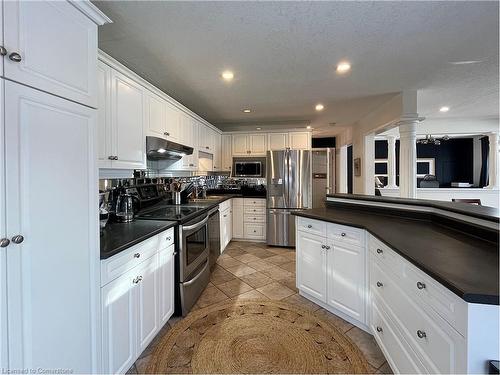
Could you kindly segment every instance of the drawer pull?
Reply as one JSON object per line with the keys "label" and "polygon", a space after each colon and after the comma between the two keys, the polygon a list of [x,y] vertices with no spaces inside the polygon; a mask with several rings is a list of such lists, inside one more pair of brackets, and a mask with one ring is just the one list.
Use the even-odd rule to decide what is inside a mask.
{"label": "drawer pull", "polygon": [[140,253],[135,253],[134,256],[134,258],[140,258]]}
{"label": "drawer pull", "polygon": [[420,338],[426,338],[426,333],[424,331],[418,330],[417,331],[417,336]]}
{"label": "drawer pull", "polygon": [[378,326],[376,328],[377,333],[378,332],[383,332],[383,331],[382,327]]}
{"label": "drawer pull", "polygon": [[383,250],[379,248],[376,249],[378,250],[376,250],[378,254],[382,254],[383,252]]}
{"label": "drawer pull", "polygon": [[137,276],[133,281],[134,284],[138,284],[141,280],[142,282],[143,277],[141,276]]}
{"label": "drawer pull", "polygon": [[307,225],[307,228],[310,228],[308,229],[312,228],[312,225],[308,224],[310,225]]}
{"label": "drawer pull", "polygon": [[321,246],[322,249],[326,249],[326,246],[324,245]]}
{"label": "drawer pull", "polygon": [[166,238],[167,241],[171,241],[171,236],[169,236],[167,237]]}
{"label": "drawer pull", "polygon": [[341,235],[343,237],[347,236],[346,235],[346,233],[342,232]]}
{"label": "drawer pull", "polygon": [[328,250],[330,249],[330,246],[326,246],[325,249]]}
{"label": "drawer pull", "polygon": [[253,219],[254,220],[256,220],[255,216]]}
{"label": "drawer pull", "polygon": [[379,281],[377,281],[376,285],[378,286],[376,287],[380,287],[379,288],[383,286],[383,283]]}
{"label": "drawer pull", "polygon": [[421,290],[426,288],[426,284],[422,282],[418,281],[420,282],[417,282],[417,288]]}

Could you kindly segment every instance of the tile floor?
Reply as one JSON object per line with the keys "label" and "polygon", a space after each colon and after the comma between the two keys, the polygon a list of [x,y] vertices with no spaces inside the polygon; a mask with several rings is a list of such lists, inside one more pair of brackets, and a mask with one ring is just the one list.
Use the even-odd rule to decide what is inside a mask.
{"label": "tile floor", "polygon": [[[344,332],[359,347],[371,367],[372,373],[383,374],[392,374],[391,370],[377,344],[372,336],[299,295],[295,283],[295,251],[290,249],[270,247],[262,243],[232,241],[220,257],[212,272],[209,284],[199,299],[193,310],[203,308],[214,304],[236,300],[246,300],[250,299],[263,300],[267,299],[284,301],[312,311],[317,315],[330,322]],[[151,358],[155,347],[168,330],[181,318],[175,317],[170,320],[127,373],[143,373],[148,362]]]}

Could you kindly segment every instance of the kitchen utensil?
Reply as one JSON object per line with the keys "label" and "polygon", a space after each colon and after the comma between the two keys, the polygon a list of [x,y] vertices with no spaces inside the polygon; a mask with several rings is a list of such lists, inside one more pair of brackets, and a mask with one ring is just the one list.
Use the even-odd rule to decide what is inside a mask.
{"label": "kitchen utensil", "polygon": [[123,193],[118,196],[116,205],[116,209],[115,214],[117,222],[128,222],[132,221],[134,217],[133,202],[136,198],[129,194]]}

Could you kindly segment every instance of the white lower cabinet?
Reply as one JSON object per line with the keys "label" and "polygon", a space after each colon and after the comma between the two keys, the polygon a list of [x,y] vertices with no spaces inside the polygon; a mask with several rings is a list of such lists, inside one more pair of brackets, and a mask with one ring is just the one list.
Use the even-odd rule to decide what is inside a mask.
{"label": "white lower cabinet", "polygon": [[[122,269],[129,269],[101,287],[102,333],[102,373],[125,373],[149,344],[174,312],[174,244],[162,249],[162,240],[165,236],[173,238],[173,230],[169,229],[155,237],[157,245],[157,249],[155,253],[138,264],[133,263],[137,258],[136,254],[141,254],[141,246],[150,246],[150,239],[119,254],[120,258],[126,258],[129,252],[131,268],[124,264]],[[108,264],[113,262],[113,257],[102,261],[101,269],[110,270]]]}
{"label": "white lower cabinet", "polygon": [[233,198],[233,211],[232,215],[233,227],[233,237],[242,240],[261,241],[265,241],[266,237],[266,198]]}
{"label": "white lower cabinet", "polygon": [[233,211],[232,215],[233,229],[233,237],[240,239],[244,238],[244,220],[243,222],[244,213],[243,198],[233,198]]}
{"label": "white lower cabinet", "polygon": [[297,286],[299,290],[305,292],[322,302],[326,302],[327,298],[327,259],[325,247],[325,238],[317,235],[298,232],[297,241]]}
{"label": "white lower cabinet", "polygon": [[232,226],[233,228],[232,207],[232,200],[227,200],[219,205],[220,215],[220,237],[221,253],[224,251],[226,247],[232,239],[233,233]]}

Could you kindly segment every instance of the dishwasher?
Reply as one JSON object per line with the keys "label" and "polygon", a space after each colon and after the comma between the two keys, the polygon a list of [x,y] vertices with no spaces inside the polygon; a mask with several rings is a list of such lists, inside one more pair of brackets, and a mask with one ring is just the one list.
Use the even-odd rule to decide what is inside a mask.
{"label": "dishwasher", "polygon": [[220,240],[220,213],[218,207],[209,212],[208,227],[208,233],[209,251],[210,251],[209,255],[210,269],[214,266],[217,260],[220,255],[220,247],[221,249]]}

